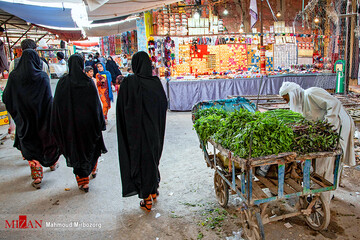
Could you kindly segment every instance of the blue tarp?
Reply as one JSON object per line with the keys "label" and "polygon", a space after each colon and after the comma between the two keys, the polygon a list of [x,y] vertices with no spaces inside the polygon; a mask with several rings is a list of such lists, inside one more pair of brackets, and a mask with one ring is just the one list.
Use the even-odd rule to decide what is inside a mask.
{"label": "blue tarp", "polygon": [[50,26],[56,27],[73,28],[77,27],[71,16],[71,9],[67,8],[59,8],[38,6],[7,2],[0,1],[0,8],[4,11],[14,15],[26,21],[34,24]]}

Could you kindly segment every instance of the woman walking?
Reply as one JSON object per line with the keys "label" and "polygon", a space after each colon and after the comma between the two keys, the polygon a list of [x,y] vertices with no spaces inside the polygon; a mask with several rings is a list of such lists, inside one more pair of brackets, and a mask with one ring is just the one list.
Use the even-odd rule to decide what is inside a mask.
{"label": "woman walking", "polygon": [[35,50],[27,49],[23,51],[22,56],[16,68],[11,72],[5,89],[3,95],[3,101],[8,111],[16,124],[16,128],[14,146],[20,150],[24,159],[28,161],[30,166],[32,179],[33,179],[32,186],[39,189],[43,176],[43,170],[42,166],[47,167],[51,167],[51,170],[55,170],[57,166],[57,161],[60,155],[59,150],[56,145],[54,139],[50,133],[50,117],[53,98],[51,92],[48,74],[42,71],[41,61]]}
{"label": "woman walking", "polygon": [[73,167],[79,189],[89,192],[89,174],[96,178],[97,162],[100,155],[107,152],[103,139],[102,130],[105,130],[105,122],[94,81],[83,72],[84,68],[83,59],[80,55],[74,54],[69,59],[69,73],[59,80],[55,93],[52,116],[51,121],[52,129],[61,152],[65,156],[68,167]]}
{"label": "woman walking", "polygon": [[115,62],[111,56],[108,56],[106,64],[106,68],[110,73],[112,78],[112,82],[115,87],[116,93],[118,90],[119,83],[116,80],[119,75],[122,75],[121,71],[120,71],[118,66],[116,62]]}
{"label": "woman walking", "polygon": [[111,88],[111,80],[112,80],[110,72],[106,70],[105,66],[103,63],[99,62],[96,66],[97,66],[98,72],[96,75],[97,85],[98,92],[102,103],[103,114],[105,118],[105,122],[107,123],[107,114],[109,110],[111,107],[111,103],[113,100],[113,94]]}
{"label": "woman walking", "polygon": [[165,128],[167,105],[167,100],[161,83],[158,77],[152,76],[152,69],[150,60],[147,53],[142,51],[135,54],[132,59],[132,66],[134,75],[130,75],[123,80],[119,92],[116,109],[117,119],[118,147],[123,197],[128,197],[138,194],[139,198],[143,199],[140,203],[140,207],[147,211],[151,211],[152,201],[157,198],[160,179],[160,174],[158,169],[163,147]]}

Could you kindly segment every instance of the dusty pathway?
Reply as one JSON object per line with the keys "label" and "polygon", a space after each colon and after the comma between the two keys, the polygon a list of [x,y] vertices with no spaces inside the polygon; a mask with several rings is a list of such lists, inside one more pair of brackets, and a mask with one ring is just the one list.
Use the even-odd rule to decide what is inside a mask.
{"label": "dusty pathway", "polygon": [[[206,166],[196,135],[192,128],[191,113],[168,112],[165,146],[160,168],[161,174],[160,197],[150,214],[144,213],[139,207],[138,197],[122,198],[118,160],[114,104],[109,116],[110,123],[104,135],[109,152],[100,158],[98,177],[90,181],[90,192],[85,194],[77,189],[76,181],[71,169],[67,167],[63,158],[61,158],[61,166],[55,172],[45,171],[42,189],[36,191],[30,186],[31,180],[27,162],[23,161],[19,152],[12,147],[12,140],[8,139],[0,147],[0,239],[155,239],[224,239],[240,229],[238,213],[239,202],[234,196],[230,197],[229,206],[225,211],[217,203],[213,189],[213,171]],[[338,190],[332,203],[332,216],[329,230],[320,233],[310,230],[301,217],[291,219],[264,226],[268,239],[360,239],[360,195],[355,192],[360,192],[360,171],[347,168],[345,172],[344,184],[346,187]],[[34,229],[9,229],[6,223],[19,219],[19,215],[26,215],[28,220],[33,222],[42,220],[42,227]],[[288,229],[283,225],[288,221],[293,227]],[[6,132],[6,126],[0,127],[0,133]]]}

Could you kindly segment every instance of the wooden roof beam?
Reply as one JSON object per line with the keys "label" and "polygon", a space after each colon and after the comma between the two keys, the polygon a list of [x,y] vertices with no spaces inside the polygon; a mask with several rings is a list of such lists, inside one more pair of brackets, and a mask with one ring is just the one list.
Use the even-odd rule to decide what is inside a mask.
{"label": "wooden roof beam", "polygon": [[18,38],[18,40],[14,43],[13,44],[10,48],[12,49],[21,39],[21,38],[27,34],[33,27],[33,25],[31,25],[27,31],[22,34],[20,38]]}

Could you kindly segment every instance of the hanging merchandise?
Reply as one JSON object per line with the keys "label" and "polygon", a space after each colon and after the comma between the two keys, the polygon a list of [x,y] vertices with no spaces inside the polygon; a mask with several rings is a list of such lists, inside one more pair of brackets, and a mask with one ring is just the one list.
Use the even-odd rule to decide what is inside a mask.
{"label": "hanging merchandise", "polygon": [[[137,52],[138,51],[137,40],[137,35],[135,29],[134,31],[122,33],[121,36],[121,44],[122,52],[127,55],[131,55]],[[148,49],[144,50],[147,51],[147,50]]]}
{"label": "hanging merchandise", "polygon": [[155,51],[155,42],[153,37],[150,37],[148,43],[147,42],[148,47],[148,51],[152,64],[153,76],[158,75],[158,72],[156,70],[157,57]]}
{"label": "hanging merchandise", "polygon": [[103,37],[101,41],[102,44],[101,49],[101,54],[104,55],[109,55],[109,37],[107,36],[105,37]]}
{"label": "hanging merchandise", "polygon": [[113,35],[111,36],[109,36],[109,55],[113,56],[114,54],[115,56],[115,36]]}
{"label": "hanging merchandise", "polygon": [[171,50],[174,46],[174,42],[171,39],[170,37],[166,37],[165,41],[164,42],[164,56],[165,74],[165,78],[169,79],[171,75],[171,71],[172,61],[176,58],[171,54]]}
{"label": "hanging merchandise", "polygon": [[164,19],[162,14],[160,13],[158,13],[157,16],[157,30],[159,35],[163,35],[164,33],[164,29],[163,27],[164,23]]}
{"label": "hanging merchandise", "polygon": [[170,17],[168,11],[168,10],[165,6],[163,9],[164,25],[163,31],[163,35],[165,35],[169,34],[170,28],[170,19],[169,19]]}
{"label": "hanging merchandise", "polygon": [[116,55],[120,55],[122,53],[121,48],[121,35],[116,35],[115,38],[115,53]]}
{"label": "hanging merchandise", "polygon": [[181,35],[185,36],[185,34],[186,36],[188,32],[187,27],[188,29],[188,24],[187,17],[186,13],[182,13],[181,16],[181,26],[182,24],[181,31]]}
{"label": "hanging merchandise", "polygon": [[[259,45],[248,45],[248,71],[249,71],[253,73],[260,73],[260,50],[258,46]],[[266,71],[269,72],[269,71],[273,71],[274,67],[272,66],[274,65],[273,60],[273,47],[272,45],[268,45],[267,47],[266,45],[265,58],[266,56],[265,63]]]}
{"label": "hanging merchandise", "polygon": [[121,35],[121,42],[122,52],[127,55],[129,55],[129,43],[127,35],[127,32],[123,33]]}
{"label": "hanging merchandise", "polygon": [[219,19],[218,22],[218,29],[219,33],[222,33],[224,30],[223,20],[221,19]]}
{"label": "hanging merchandise", "polygon": [[141,18],[136,20],[137,36],[138,36],[137,41],[138,39],[138,50],[141,51],[147,51],[147,40],[146,33],[145,22],[144,18]]}
{"label": "hanging merchandise", "polygon": [[175,35],[176,33],[176,28],[174,15],[170,15],[169,22],[170,20],[170,35]]}
{"label": "hanging merchandise", "polygon": [[285,69],[289,69],[291,65],[297,64],[297,45],[295,44],[274,44],[274,70],[277,71],[281,71]]}

